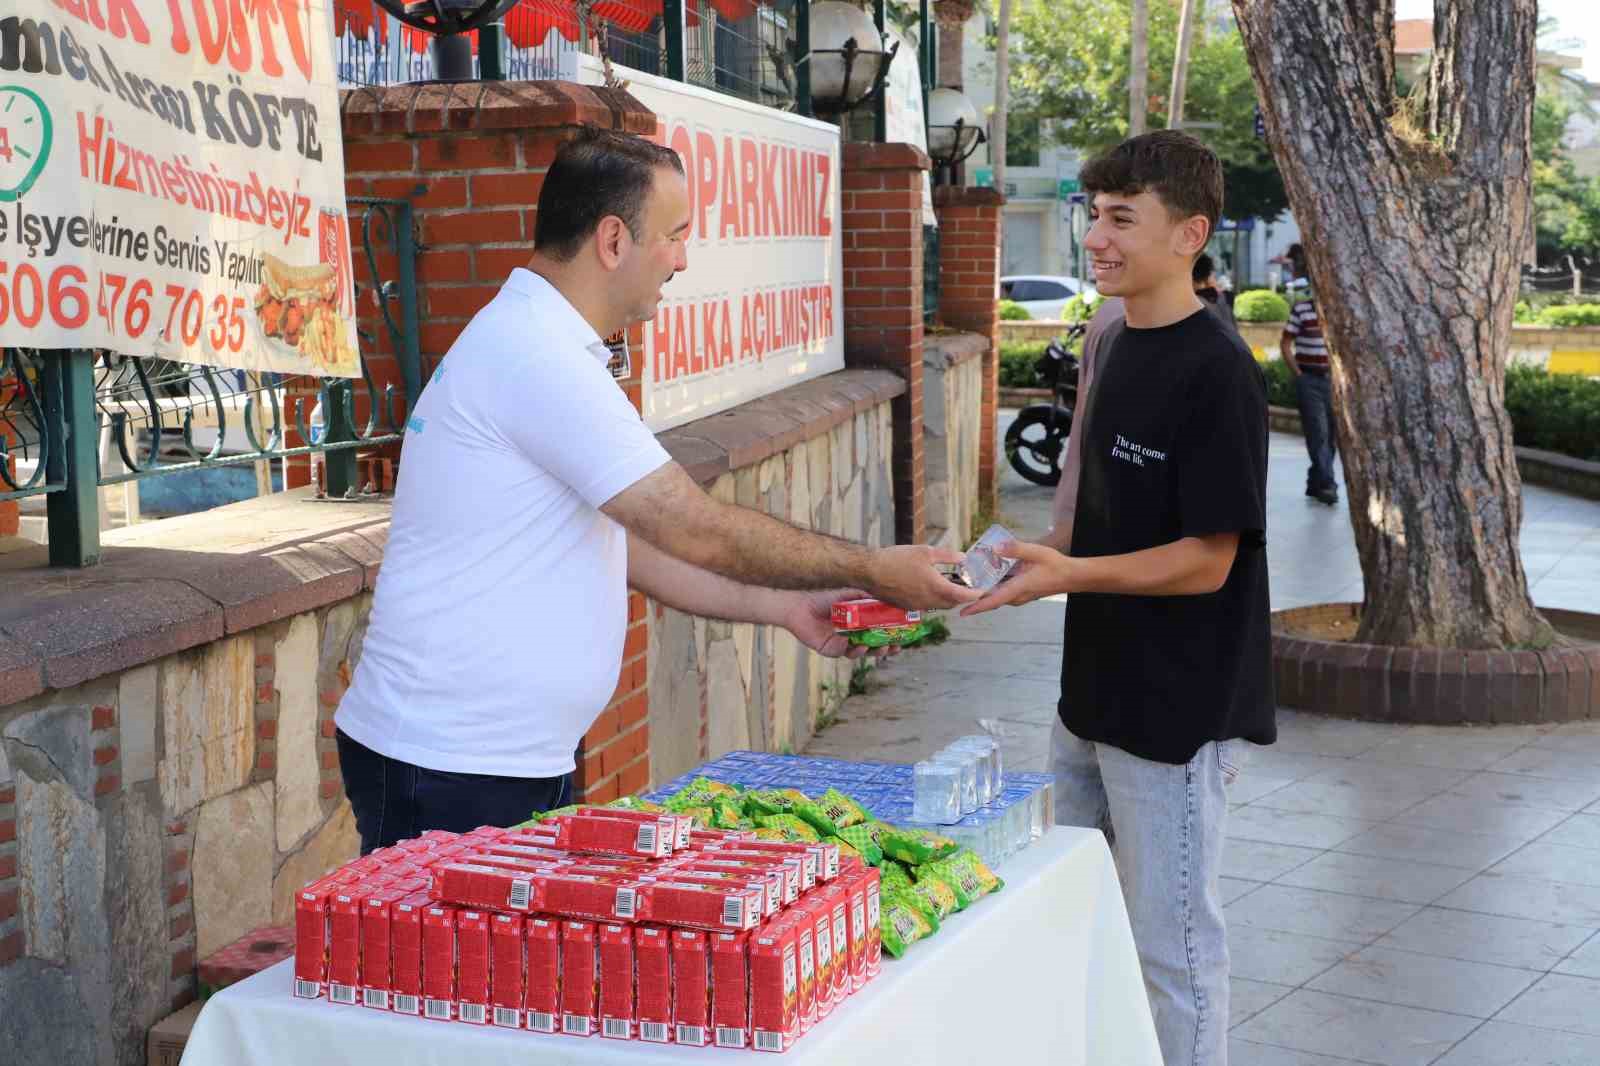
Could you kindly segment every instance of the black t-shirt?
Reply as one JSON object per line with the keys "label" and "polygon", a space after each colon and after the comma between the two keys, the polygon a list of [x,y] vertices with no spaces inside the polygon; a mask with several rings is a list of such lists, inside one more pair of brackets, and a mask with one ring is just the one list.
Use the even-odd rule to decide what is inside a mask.
{"label": "black t-shirt", "polygon": [[1074,556],[1105,556],[1140,551],[1186,538],[1239,531],[1239,548],[1224,587],[1211,595],[1143,596],[1075,593],[1070,596],[1059,713],[1067,728],[1082,739],[1108,743],[1142,758],[1184,764],[1208,741],[1241,738],[1266,745],[1276,738],[1270,658],[1269,603],[1264,533],[1267,454],[1267,399],[1263,375],[1241,340],[1204,310],[1163,328],[1116,330],[1098,365],[1091,408],[1084,430],[1082,468],[1071,547]]}

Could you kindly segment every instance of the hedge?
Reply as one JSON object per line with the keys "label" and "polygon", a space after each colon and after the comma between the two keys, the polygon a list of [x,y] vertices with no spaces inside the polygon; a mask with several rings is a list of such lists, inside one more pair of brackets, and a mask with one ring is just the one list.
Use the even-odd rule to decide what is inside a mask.
{"label": "hedge", "polygon": [[1004,320],[1031,320],[1032,316],[1030,312],[1015,301],[1002,299],[999,303],[999,319]]}
{"label": "hedge", "polygon": [[1234,317],[1240,322],[1283,322],[1288,320],[1290,313],[1290,306],[1282,296],[1269,290],[1258,290],[1241,291],[1237,296],[1233,305]]}

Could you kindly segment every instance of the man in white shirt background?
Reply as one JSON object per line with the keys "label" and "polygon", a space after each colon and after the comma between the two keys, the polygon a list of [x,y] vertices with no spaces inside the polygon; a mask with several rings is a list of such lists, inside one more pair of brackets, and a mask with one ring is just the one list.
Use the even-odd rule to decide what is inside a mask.
{"label": "man in white shirt background", "polygon": [[610,376],[603,338],[654,316],[665,284],[686,266],[689,195],[678,155],[639,138],[589,129],[563,147],[546,174],[539,198],[533,257],[463,330],[418,401],[405,439],[388,544],[360,663],[335,717],[341,768],[365,852],[434,828],[464,831],[483,824],[508,824],[570,801],[575,749],[613,691],[623,652],[629,586],[681,611],[725,620],[781,625],[821,655],[848,651],[828,622],[830,604],[857,589],[914,609],[955,606],[978,595],[949,582],[934,565],[959,561],[959,553],[913,545],[874,549],[799,528],[759,512],[715,501],[665,452]]}

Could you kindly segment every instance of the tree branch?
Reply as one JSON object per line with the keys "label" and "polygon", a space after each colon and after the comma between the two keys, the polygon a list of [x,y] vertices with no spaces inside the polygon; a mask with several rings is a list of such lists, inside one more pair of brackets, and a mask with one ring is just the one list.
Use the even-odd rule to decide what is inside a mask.
{"label": "tree branch", "polygon": [[[1434,0],[1434,50],[1428,73],[1427,128],[1450,155],[1474,177],[1485,178],[1515,168],[1506,176],[1527,178],[1532,97],[1521,89],[1536,77],[1537,0]],[[1522,145],[1521,152],[1506,152],[1507,145]]]}

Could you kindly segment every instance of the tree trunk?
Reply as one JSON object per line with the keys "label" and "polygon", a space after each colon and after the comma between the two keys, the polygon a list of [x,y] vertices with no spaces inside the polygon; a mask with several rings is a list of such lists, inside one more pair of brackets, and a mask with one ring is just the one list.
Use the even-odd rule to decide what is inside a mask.
{"label": "tree trunk", "polygon": [[1130,35],[1129,118],[1129,136],[1136,136],[1146,132],[1146,118],[1148,110],[1148,0],[1132,0]]}
{"label": "tree trunk", "polygon": [[1012,0],[998,0],[995,66],[995,99],[991,141],[991,152],[993,160],[994,188],[1004,191],[1005,185],[1009,98],[1009,23]]}
{"label": "tree trunk", "polygon": [[1203,11],[1201,0],[1182,0],[1168,108],[1168,128],[1181,128],[1183,122],[1189,59],[1197,23],[1201,20]]}
{"label": "tree trunk", "polygon": [[952,25],[938,22],[937,87],[947,87],[964,90],[964,24]]}
{"label": "tree trunk", "polygon": [[1430,92],[1418,115],[1408,114],[1394,97],[1393,0],[1378,0],[1376,8],[1311,0],[1233,0],[1263,106],[1268,133],[1306,247],[1318,305],[1333,351],[1333,391],[1351,515],[1366,588],[1358,642],[1440,648],[1499,648],[1549,644],[1554,634],[1531,602],[1518,544],[1523,502],[1503,390],[1522,251],[1531,205],[1531,110],[1534,92],[1536,0],[1437,0]]}

